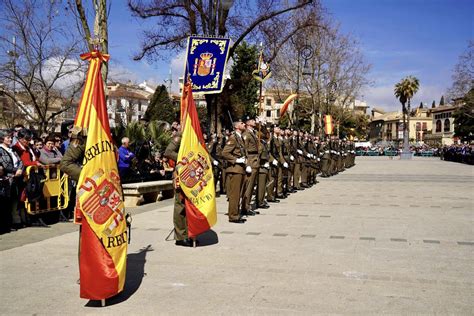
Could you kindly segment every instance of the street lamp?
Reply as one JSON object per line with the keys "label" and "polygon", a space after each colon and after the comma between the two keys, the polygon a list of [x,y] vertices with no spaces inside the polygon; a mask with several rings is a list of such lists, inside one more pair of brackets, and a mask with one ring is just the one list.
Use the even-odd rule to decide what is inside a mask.
{"label": "street lamp", "polygon": [[[309,45],[306,44],[298,50],[297,67],[297,74],[296,91],[297,97],[295,101],[295,124],[297,129],[299,130],[299,100],[300,78],[300,68],[301,58],[303,58],[304,62],[302,73],[303,76],[308,75],[312,76],[313,72],[308,65],[308,60],[312,58],[314,52],[313,48]],[[299,143],[299,138],[298,141]]]}

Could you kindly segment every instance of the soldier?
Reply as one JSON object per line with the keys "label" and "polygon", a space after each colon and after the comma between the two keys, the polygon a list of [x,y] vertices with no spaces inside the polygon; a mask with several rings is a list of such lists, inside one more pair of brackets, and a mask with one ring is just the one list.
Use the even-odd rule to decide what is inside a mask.
{"label": "soldier", "polygon": [[268,174],[268,182],[266,190],[267,194],[267,202],[274,203],[278,203],[281,201],[276,198],[276,189],[278,178],[278,161],[275,155],[276,151],[275,144],[274,140],[273,127],[267,130],[268,134],[267,139],[268,139],[267,143],[267,147],[269,151],[270,170]]}
{"label": "soldier", "polygon": [[247,116],[242,120],[245,121],[246,127],[245,131],[241,134],[244,141],[244,147],[247,152],[247,166],[250,167],[250,172],[246,174],[243,187],[242,207],[241,211],[242,215],[248,215],[252,216],[259,213],[252,210],[250,205],[255,183],[259,168],[259,147],[258,140],[255,129],[256,125],[255,116]]}
{"label": "soldier", "polygon": [[207,149],[211,157],[212,163],[212,167],[215,184],[215,187],[216,197],[219,197],[221,192],[217,187],[222,171],[222,165],[220,161],[220,157],[219,157],[222,150],[219,147],[218,139],[217,134],[213,133],[210,138],[210,139],[206,144]]}
{"label": "soldier", "polygon": [[[175,238],[175,244],[179,246],[192,247],[194,243],[188,237],[188,236],[185,207],[185,196],[180,188],[175,174],[174,173],[175,193],[175,201],[174,206],[173,219]],[[171,159],[177,163],[178,163],[178,155],[180,144],[182,137],[179,123],[173,122],[172,128],[174,129],[173,134],[174,134],[172,139],[165,150],[164,157]]]}
{"label": "soldier", "polygon": [[295,150],[295,154],[294,155],[295,159],[293,173],[293,188],[296,190],[303,190],[305,189],[300,186],[301,174],[301,166],[303,159],[303,152],[300,147],[298,131],[294,129],[292,137],[292,142]]}
{"label": "soldier", "polygon": [[283,192],[283,168],[287,169],[288,165],[284,158],[282,154],[282,144],[281,129],[275,125],[273,133],[273,150],[272,154],[278,162],[277,169],[278,167],[277,179],[276,183],[277,187],[276,188],[276,193],[277,191],[276,197],[282,199],[286,198]]}
{"label": "soldier", "polygon": [[257,208],[261,208],[266,209],[270,207],[266,201],[265,203],[265,196],[267,184],[270,180],[270,161],[274,160],[270,154],[268,146],[268,139],[269,134],[266,128],[260,129],[259,139],[260,137],[259,156],[259,172],[257,182],[257,191],[256,202]]}
{"label": "soldier", "polygon": [[240,120],[236,120],[234,123],[234,131],[227,141],[223,149],[222,154],[223,159],[227,162],[226,175],[227,176],[226,183],[226,190],[229,204],[228,207],[228,212],[229,222],[234,223],[244,223],[245,221],[241,216],[239,212],[239,204],[243,180],[246,172],[245,162],[246,164],[246,154],[242,134],[245,130],[245,124]]}
{"label": "soldier", "polygon": [[330,153],[330,149],[329,145],[327,141],[323,141],[321,144],[320,159],[321,157],[321,173],[323,174],[320,176],[326,178],[330,176],[330,166],[331,162]]}

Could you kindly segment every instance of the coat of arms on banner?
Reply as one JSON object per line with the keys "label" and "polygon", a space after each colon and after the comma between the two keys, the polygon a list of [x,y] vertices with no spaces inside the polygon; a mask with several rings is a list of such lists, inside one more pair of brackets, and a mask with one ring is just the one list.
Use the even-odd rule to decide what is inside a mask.
{"label": "coat of arms on banner", "polygon": [[230,39],[226,38],[202,37],[198,36],[191,36],[188,40],[188,44],[184,78],[191,78],[193,92],[198,93],[219,93],[222,91],[224,74],[230,43]]}

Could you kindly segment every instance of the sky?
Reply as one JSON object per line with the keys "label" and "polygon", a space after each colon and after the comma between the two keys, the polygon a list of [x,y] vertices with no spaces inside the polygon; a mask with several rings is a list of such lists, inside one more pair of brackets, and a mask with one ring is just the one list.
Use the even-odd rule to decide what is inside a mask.
{"label": "sky", "polygon": [[[434,99],[437,105],[441,97],[451,85],[452,70],[459,57],[467,48],[469,39],[474,40],[474,0],[320,0],[335,22],[339,23],[343,33],[352,35],[357,39],[366,60],[372,67],[368,77],[372,84],[363,91],[359,99],[367,102],[370,108],[376,107],[391,111],[400,109],[400,105],[393,93],[394,85],[409,74],[419,78],[420,88],[411,103],[417,106],[422,102],[430,106]],[[171,70],[173,85],[173,91],[177,91],[177,78],[183,74],[184,52],[170,55],[168,60],[150,63],[145,60],[133,61],[131,56],[139,50],[141,31],[152,24],[131,16],[124,0],[112,1],[109,19],[109,50],[112,58],[111,71],[116,78],[127,79],[136,82],[148,81],[154,84],[164,84],[164,80],[168,79]]]}

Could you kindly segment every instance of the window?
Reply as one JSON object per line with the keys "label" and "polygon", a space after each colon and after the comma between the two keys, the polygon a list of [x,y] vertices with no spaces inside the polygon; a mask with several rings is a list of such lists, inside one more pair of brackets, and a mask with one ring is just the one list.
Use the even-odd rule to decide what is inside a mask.
{"label": "window", "polygon": [[422,124],[422,129],[423,131],[427,131],[427,124],[428,123],[424,122]]}
{"label": "window", "polygon": [[420,131],[421,129],[421,123],[420,122],[416,122],[416,131]]}
{"label": "window", "polygon": [[266,113],[266,117],[271,117],[271,110],[267,110]]}
{"label": "window", "polygon": [[266,99],[266,104],[267,106],[271,106],[272,104],[271,99],[269,98]]}
{"label": "window", "polygon": [[450,121],[449,119],[445,119],[444,124],[444,132],[450,132],[451,130],[450,125]]}
{"label": "window", "polygon": [[277,109],[276,113],[276,117],[279,118],[280,116],[280,109]]}
{"label": "window", "polygon": [[436,122],[436,131],[437,133],[441,132],[442,129],[442,125],[441,120],[438,119]]}

